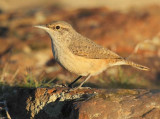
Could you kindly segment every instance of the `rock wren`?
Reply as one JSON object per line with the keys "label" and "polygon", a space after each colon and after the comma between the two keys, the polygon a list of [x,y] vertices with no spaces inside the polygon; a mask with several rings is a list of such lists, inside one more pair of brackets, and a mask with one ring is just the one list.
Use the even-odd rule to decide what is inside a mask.
{"label": "rock wren", "polygon": [[70,84],[69,87],[72,87],[73,84],[83,76],[87,76],[86,79],[77,87],[81,87],[84,83],[86,81],[92,76],[96,75],[100,73],[109,67],[111,67],[117,65],[129,65],[141,70],[149,70],[149,68],[135,63],[131,61],[129,61],[121,57],[115,53],[97,44],[91,40],[83,36],[74,30],[72,26],[69,24],[63,21],[59,21],[48,24],[39,26],[34,26],[44,30],[48,33],[51,39],[52,49],[52,51],[56,61],[63,67],[71,72],[76,74],[80,76]]}

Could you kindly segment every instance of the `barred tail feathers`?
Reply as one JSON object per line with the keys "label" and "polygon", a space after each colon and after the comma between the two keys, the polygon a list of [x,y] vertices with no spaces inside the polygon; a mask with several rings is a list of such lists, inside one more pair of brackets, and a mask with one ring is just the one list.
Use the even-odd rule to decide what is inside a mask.
{"label": "barred tail feathers", "polygon": [[125,60],[125,62],[126,64],[134,67],[141,70],[148,71],[150,70],[148,67],[141,65],[135,63],[131,61]]}

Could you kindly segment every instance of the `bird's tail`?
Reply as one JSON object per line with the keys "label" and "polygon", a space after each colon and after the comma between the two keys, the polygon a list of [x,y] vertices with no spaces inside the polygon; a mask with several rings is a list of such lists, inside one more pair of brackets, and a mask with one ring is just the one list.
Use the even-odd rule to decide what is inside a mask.
{"label": "bird's tail", "polygon": [[141,70],[149,71],[150,69],[148,67],[141,65],[135,63],[131,61],[125,60],[126,65],[129,65]]}

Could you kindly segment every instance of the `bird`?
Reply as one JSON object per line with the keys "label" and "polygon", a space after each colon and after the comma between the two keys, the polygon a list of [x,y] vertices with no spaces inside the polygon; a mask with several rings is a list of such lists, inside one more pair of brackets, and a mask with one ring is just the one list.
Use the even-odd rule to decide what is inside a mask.
{"label": "bird", "polygon": [[80,84],[77,88],[81,88],[84,83],[92,76],[100,74],[102,72],[108,68],[111,67],[118,65],[129,65],[136,68],[140,70],[149,71],[149,68],[145,66],[135,63],[126,59],[122,57],[110,50],[102,46],[97,44],[93,41],[77,32],[70,24],[64,21],[54,21],[54,22],[44,25],[36,25],[35,27],[45,30],[49,35],[51,40],[52,51],[55,59],[62,67],[73,73],[78,75],[78,79],[77,77],[73,82],[68,85],[71,89],[75,83],[82,77],[87,77]]}

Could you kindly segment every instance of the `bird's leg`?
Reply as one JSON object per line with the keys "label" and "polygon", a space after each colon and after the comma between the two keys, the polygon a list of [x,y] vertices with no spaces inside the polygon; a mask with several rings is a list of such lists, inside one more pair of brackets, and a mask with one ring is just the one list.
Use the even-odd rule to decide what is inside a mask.
{"label": "bird's leg", "polygon": [[76,82],[81,78],[83,77],[81,76],[80,76],[76,78],[73,82],[68,85],[68,87],[72,88],[73,84]]}
{"label": "bird's leg", "polygon": [[[88,87],[82,87],[82,86],[91,76],[92,75],[88,75],[82,83],[78,86],[74,88],[70,89],[69,90],[69,91],[73,91],[77,89],[84,88],[91,89]],[[76,81],[82,77],[83,76],[79,76],[78,78],[69,85],[71,87]]]}
{"label": "bird's leg", "polygon": [[81,88],[84,83],[92,76],[90,75],[88,75],[84,81],[77,87],[75,88]]}

